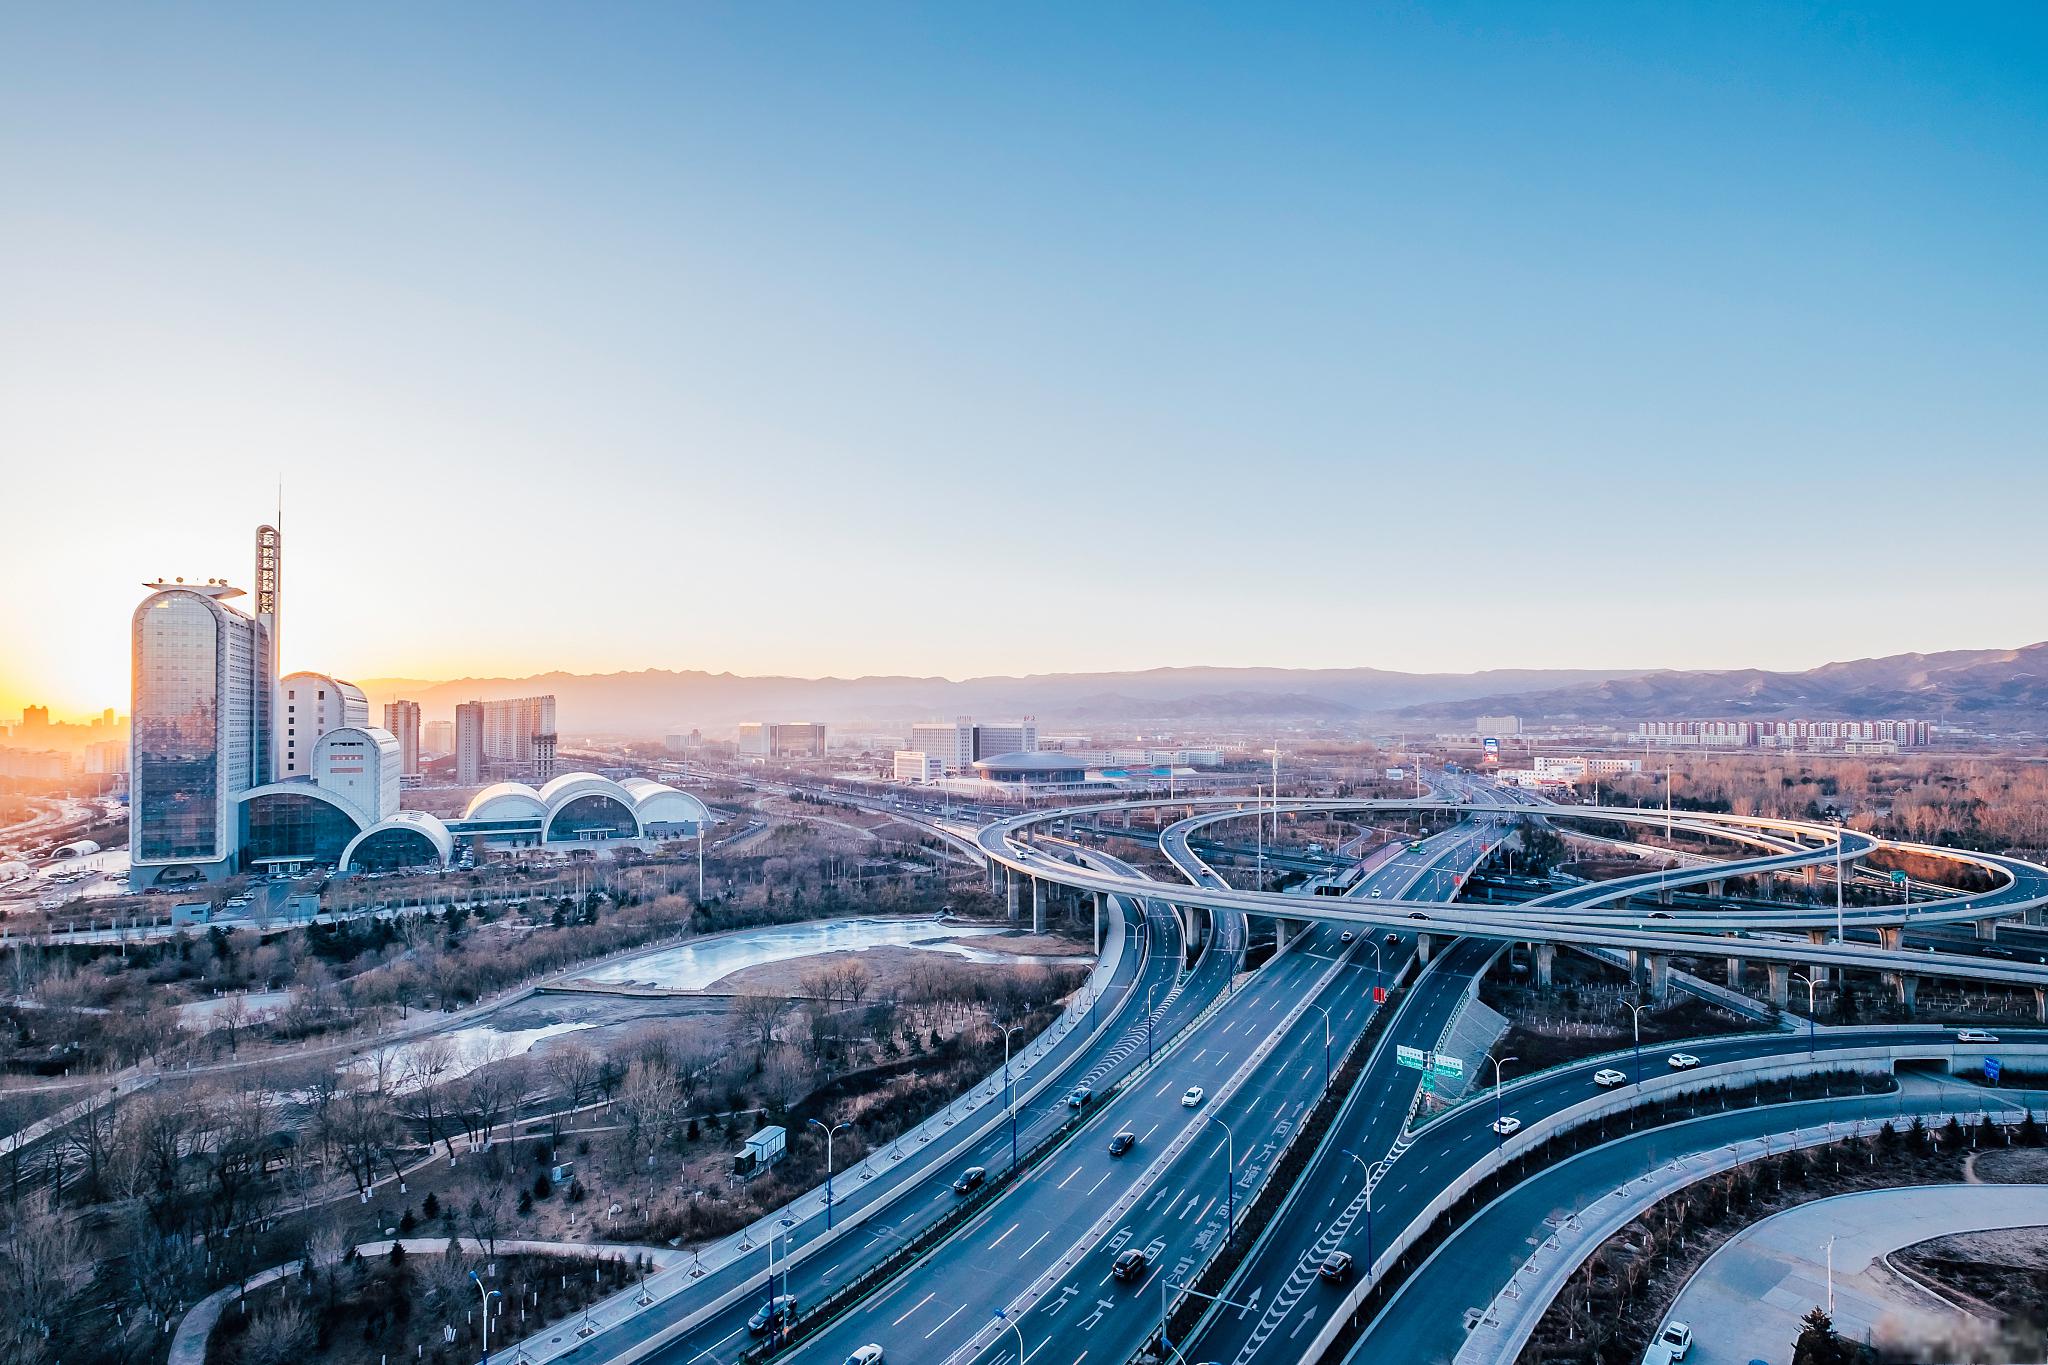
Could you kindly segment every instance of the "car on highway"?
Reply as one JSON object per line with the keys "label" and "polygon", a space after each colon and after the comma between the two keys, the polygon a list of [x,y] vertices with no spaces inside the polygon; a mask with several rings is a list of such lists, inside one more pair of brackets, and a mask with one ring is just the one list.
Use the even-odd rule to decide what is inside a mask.
{"label": "car on highway", "polygon": [[1426,913],[1419,911],[1412,911],[1408,916],[1411,920],[1426,921],[1430,918]]}
{"label": "car on highway", "polygon": [[1205,1090],[1200,1086],[1189,1086],[1180,1099],[1183,1107],[1192,1108],[1199,1106],[1205,1098]]}
{"label": "car on highway", "polygon": [[1671,920],[1675,918],[1670,912],[1660,911],[1652,911],[1648,916],[1649,919],[1656,920]]}
{"label": "car on highway", "polygon": [[1136,1134],[1128,1129],[1115,1134],[1108,1144],[1108,1152],[1113,1157],[1121,1157],[1129,1151],[1136,1145],[1137,1139]]}
{"label": "car on highway", "polygon": [[797,1296],[784,1294],[772,1296],[746,1321],[749,1334],[757,1336],[784,1329],[793,1323],[797,1309]]}
{"label": "car on highway", "polygon": [[846,1358],[844,1365],[882,1365],[884,1358],[883,1348],[879,1344],[869,1343],[858,1348]]}
{"label": "car on highway", "polygon": [[1318,1269],[1318,1276],[1327,1283],[1338,1284],[1346,1282],[1351,1276],[1353,1265],[1353,1259],[1350,1253],[1338,1249],[1326,1257]]}
{"label": "car on highway", "polygon": [[1613,1068],[1603,1068],[1594,1072],[1593,1079],[1596,1084],[1603,1088],[1610,1088],[1626,1084],[1628,1077],[1622,1072]]}
{"label": "car on highway", "polygon": [[1693,1343],[1693,1335],[1689,1324],[1681,1321],[1674,1321],[1667,1324],[1657,1338],[1657,1345],[1665,1349],[1668,1360],[1675,1362],[1685,1360]]}
{"label": "car on highway", "polygon": [[1145,1252],[1139,1249],[1129,1249],[1117,1256],[1112,1267],[1112,1274],[1119,1282],[1128,1282],[1142,1276],[1146,1268],[1147,1260]]}
{"label": "car on highway", "polygon": [[1384,936],[1384,941],[1387,946],[1397,946],[1400,941],[1398,934],[1390,931]]}
{"label": "car on highway", "polygon": [[1994,1043],[1999,1041],[1996,1035],[1981,1029],[1965,1028],[1957,1031],[1955,1040],[1959,1043]]}
{"label": "car on highway", "polygon": [[1522,1125],[1522,1121],[1513,1116],[1503,1116],[1493,1122],[1490,1126],[1492,1130],[1502,1137],[1510,1136],[1519,1131]]}
{"label": "car on highway", "polygon": [[1340,943],[1348,943],[1353,942],[1356,936],[1354,931],[1348,929],[1340,932]]}
{"label": "car on highway", "polygon": [[1369,893],[1369,898],[1382,898],[1383,892],[1378,888],[1374,888]]}
{"label": "car on highway", "polygon": [[986,1168],[978,1165],[966,1168],[951,1186],[956,1195],[966,1195],[981,1187],[985,1183],[987,1176]]}
{"label": "car on highway", "polygon": [[1698,1067],[1701,1063],[1697,1056],[1686,1052],[1677,1052],[1669,1056],[1667,1060],[1668,1066],[1675,1070],[1686,1070]]}
{"label": "car on highway", "polygon": [[1069,1107],[1077,1110],[1083,1108],[1093,1101],[1092,1087],[1081,1086],[1074,1089],[1068,1096],[1066,1102]]}

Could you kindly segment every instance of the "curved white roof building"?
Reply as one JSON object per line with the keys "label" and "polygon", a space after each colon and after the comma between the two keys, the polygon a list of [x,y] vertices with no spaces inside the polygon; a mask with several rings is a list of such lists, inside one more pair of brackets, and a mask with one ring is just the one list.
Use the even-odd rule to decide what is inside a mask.
{"label": "curved white roof building", "polygon": [[342,856],[340,867],[356,871],[381,871],[405,867],[446,867],[454,858],[454,839],[445,822],[426,812],[403,810],[359,833],[348,845]]}
{"label": "curved white roof building", "polygon": [[524,820],[543,821],[547,814],[546,804],[532,787],[520,782],[504,781],[491,784],[476,793],[465,808],[462,822]]}

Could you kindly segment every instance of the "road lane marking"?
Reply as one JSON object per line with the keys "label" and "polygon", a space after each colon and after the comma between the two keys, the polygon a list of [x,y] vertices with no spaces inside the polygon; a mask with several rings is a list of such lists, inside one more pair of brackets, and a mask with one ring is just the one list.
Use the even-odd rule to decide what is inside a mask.
{"label": "road lane marking", "polygon": [[1048,1237],[1051,1229],[1047,1229],[1028,1247],[1021,1252],[1018,1259],[1023,1259]]}
{"label": "road lane marking", "polygon": [[940,1330],[964,1309],[965,1303],[957,1306],[951,1313],[930,1331],[925,1334],[925,1339],[928,1340]]}
{"label": "road lane marking", "polygon": [[1067,1184],[1081,1173],[1081,1168],[1077,1167],[1064,1179],[1056,1186],[1056,1189],[1064,1189]]}
{"label": "road lane marking", "polygon": [[1001,1245],[1003,1241],[1017,1229],[1020,1224],[1014,1223],[998,1237],[995,1242],[991,1243],[988,1249],[993,1250]]}
{"label": "road lane marking", "polygon": [[926,1295],[890,1325],[894,1326],[899,1325],[935,1297],[935,1290]]}

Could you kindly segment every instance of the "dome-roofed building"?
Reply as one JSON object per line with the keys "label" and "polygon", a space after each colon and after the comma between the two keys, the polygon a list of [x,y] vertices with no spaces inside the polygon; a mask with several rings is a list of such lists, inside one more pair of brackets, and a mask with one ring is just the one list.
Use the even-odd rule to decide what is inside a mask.
{"label": "dome-roofed building", "polygon": [[710,813],[700,798],[646,778],[633,777],[622,780],[619,785],[632,795],[634,808],[644,834],[650,838],[669,838],[693,835],[713,822]]}
{"label": "dome-roofed building", "polygon": [[360,833],[347,845],[340,866],[348,871],[388,871],[403,868],[447,867],[454,857],[454,839],[445,823],[427,812],[402,810]]}

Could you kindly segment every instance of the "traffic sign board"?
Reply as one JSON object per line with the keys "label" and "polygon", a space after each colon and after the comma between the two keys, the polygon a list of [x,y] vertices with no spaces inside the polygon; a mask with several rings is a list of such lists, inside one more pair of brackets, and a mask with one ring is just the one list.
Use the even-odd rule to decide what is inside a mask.
{"label": "traffic sign board", "polygon": [[1436,1075],[1455,1078],[1464,1076],[1464,1064],[1461,1058],[1445,1054],[1431,1054],[1431,1066]]}
{"label": "traffic sign board", "polygon": [[1901,886],[1906,884],[1908,880],[1908,874],[1903,870],[1893,870],[1890,874],[1890,879],[1893,885],[1897,886]]}
{"label": "traffic sign board", "polygon": [[2000,1059],[1995,1057],[1985,1057],[1983,1064],[1983,1073],[1986,1084],[1999,1084],[2002,1067]]}
{"label": "traffic sign board", "polygon": [[1397,1045],[1397,1066],[1426,1071],[1428,1067],[1428,1054],[1422,1050],[1408,1045]]}
{"label": "traffic sign board", "polygon": [[1373,990],[1373,1000],[1375,1004],[1381,1004],[1385,1003],[1387,996],[1386,988],[1377,985]]}

